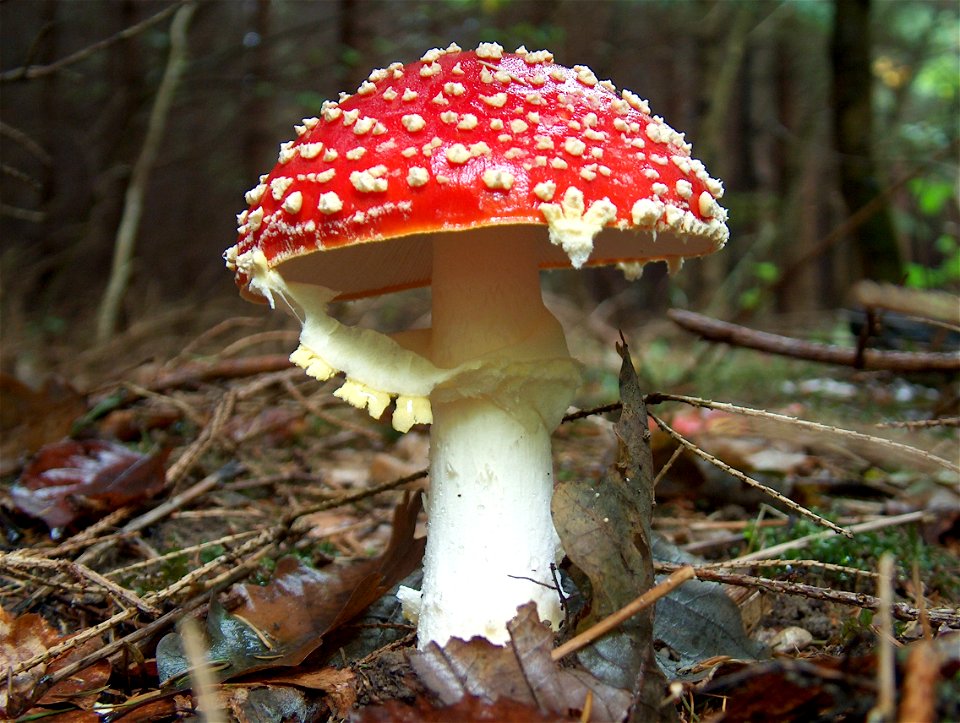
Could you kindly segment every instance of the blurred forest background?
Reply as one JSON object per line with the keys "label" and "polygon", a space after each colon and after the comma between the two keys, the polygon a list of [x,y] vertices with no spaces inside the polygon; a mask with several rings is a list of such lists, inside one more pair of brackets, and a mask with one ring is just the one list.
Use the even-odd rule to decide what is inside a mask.
{"label": "blurred forest background", "polygon": [[[275,163],[278,144],[293,136],[292,125],[344,90],[351,91],[374,68],[418,59],[426,49],[455,42],[468,49],[482,40],[551,50],[562,65],[581,64],[650,100],[652,108],[693,142],[695,154],[725,183],[732,235],[725,252],[690,264],[673,280],[653,267],[630,288],[614,270],[581,275],[559,274],[553,286],[595,302],[616,294],[619,313],[636,322],[673,305],[704,310],[724,318],[795,324],[843,305],[852,284],[861,277],[956,291],[960,274],[958,187],[958,120],[960,116],[960,10],[955,0],[257,0],[199,1],[185,20],[179,82],[170,84],[172,22],[185,3],[166,0],[6,0],[0,3],[0,110],[3,370],[19,372],[25,344],[36,349],[91,342],[118,235],[136,233],[130,284],[119,310],[120,329],[172,305],[200,310],[219,300],[248,315],[219,256],[233,240],[243,192]],[[171,93],[167,114],[154,110],[165,73]],[[140,174],[142,206],[127,191]]]}

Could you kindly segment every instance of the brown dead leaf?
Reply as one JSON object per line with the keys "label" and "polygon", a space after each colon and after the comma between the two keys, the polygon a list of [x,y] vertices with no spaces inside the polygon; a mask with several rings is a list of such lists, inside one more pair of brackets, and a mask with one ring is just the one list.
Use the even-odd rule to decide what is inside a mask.
{"label": "brown dead leaf", "polygon": [[[56,642],[59,636],[38,614],[27,614],[15,617],[0,607],[0,670],[10,670],[16,665],[43,653]],[[0,712],[14,716],[17,711],[16,701],[20,701],[35,685],[46,670],[42,665],[11,677],[8,685],[0,686]]]}
{"label": "brown dead leaf", "polygon": [[230,719],[239,723],[259,723],[263,721],[283,721],[287,723],[305,723],[328,718],[323,714],[326,707],[318,695],[312,695],[310,691],[290,686],[263,685],[259,684],[255,686],[233,686],[222,688],[219,692],[219,701],[221,709],[230,713]]}
{"label": "brown dead leaf", "polygon": [[351,720],[357,723],[448,723],[452,721],[492,721],[498,723],[530,723],[572,720],[570,716],[556,716],[544,714],[535,707],[507,699],[501,699],[491,703],[475,696],[465,695],[461,700],[451,705],[439,708],[422,698],[417,698],[414,705],[407,705],[393,699],[380,706],[368,706],[363,708]]}
{"label": "brown dead leaf", "polygon": [[274,665],[296,665],[318,647],[323,637],[360,613],[411,572],[422,559],[424,540],[413,538],[420,502],[419,495],[406,497],[394,512],[392,538],[383,556],[342,566],[335,565],[319,570],[309,568],[296,558],[282,558],[270,583],[266,586],[240,585],[237,591],[244,602],[234,613],[277,642],[277,648],[283,652]]}
{"label": "brown dead leaf", "polygon": [[[505,647],[497,646],[482,638],[466,641],[452,639],[443,649],[431,642],[424,651],[410,653],[411,664],[421,681],[446,706],[455,706],[472,697],[488,705],[504,700],[537,709],[544,715],[562,719],[578,718],[591,700],[593,721],[623,721],[633,697],[626,691],[604,684],[585,671],[559,667],[552,660],[553,632],[539,620],[533,603],[519,607],[517,617],[508,623],[511,640]],[[452,710],[444,720],[458,719]]]}
{"label": "brown dead leaf", "polygon": [[[614,428],[618,442],[617,460],[608,474],[599,482],[575,480],[561,483],[555,491],[552,506],[554,523],[568,558],[590,579],[592,595],[588,614],[578,625],[578,633],[625,606],[654,586],[651,524],[653,503],[653,469],[648,418],[628,349],[625,344],[617,348],[623,359],[620,374],[621,416]],[[658,720],[661,714],[660,703],[665,693],[665,678],[656,663],[653,644],[653,612],[652,607],[634,616],[577,654],[578,660],[598,678],[615,687],[636,692],[635,720]]]}
{"label": "brown dead leaf", "polygon": [[327,667],[316,670],[298,668],[285,673],[273,671],[256,676],[256,684],[279,686],[283,685],[316,691],[324,693],[324,701],[336,718],[341,719],[347,718],[357,701],[356,675],[352,670]]}
{"label": "brown dead leaf", "polygon": [[98,517],[120,507],[156,495],[165,485],[164,463],[167,453],[143,455],[117,443],[100,440],[64,440],[43,447],[26,466],[17,482],[11,487],[11,498],[20,511],[42,520],[51,528],[62,528],[82,517]]}
{"label": "brown dead leaf", "polygon": [[[91,709],[96,697],[90,694],[105,686],[109,680],[111,669],[109,661],[100,661],[55,685],[45,692],[39,700],[33,701],[41,678],[90,653],[101,643],[96,640],[92,640],[65,653],[45,664],[41,664],[13,676],[4,675],[5,684],[0,687],[0,714],[14,717],[35,703],[41,706],[68,703],[87,710]],[[66,639],[58,634],[41,616],[30,613],[15,617],[0,607],[0,670],[9,671],[18,664],[43,654],[50,648]]]}
{"label": "brown dead leaf", "polygon": [[774,720],[786,723],[799,723],[812,720],[864,720],[875,697],[873,657],[849,660],[825,657],[818,659],[780,659],[754,664],[735,662],[722,665],[711,682],[707,683],[699,692],[707,696],[724,701],[723,723],[745,723],[758,720]]}
{"label": "brown dead leaf", "polygon": [[[287,557],[279,560],[271,581],[267,585],[241,584],[232,589],[242,602],[228,614],[219,603],[211,604],[206,623],[208,658],[217,662],[221,679],[226,679],[274,668],[298,665],[321,646],[325,639],[363,611],[416,568],[422,558],[425,540],[414,536],[420,505],[420,495],[406,495],[394,512],[392,534],[387,548],[381,556],[344,565],[331,564],[319,570],[308,567],[297,558]],[[162,638],[157,648],[158,674],[163,681],[181,678],[190,667],[178,634],[172,633]]]}
{"label": "brown dead leaf", "polygon": [[0,408],[0,474],[8,474],[15,471],[19,460],[31,454],[43,445],[65,437],[76,419],[86,412],[86,404],[83,396],[62,379],[50,378],[38,392],[10,375],[0,374],[0,399],[4,400]]}

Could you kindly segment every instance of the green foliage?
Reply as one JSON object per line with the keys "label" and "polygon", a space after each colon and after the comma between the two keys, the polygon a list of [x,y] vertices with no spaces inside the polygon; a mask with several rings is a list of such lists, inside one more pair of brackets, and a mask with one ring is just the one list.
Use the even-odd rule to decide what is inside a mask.
{"label": "green foliage", "polygon": [[[191,570],[191,565],[187,555],[177,555],[163,561],[157,571],[156,578],[138,589],[138,594],[142,594],[149,590],[156,590],[161,589],[186,576]],[[146,581],[148,578],[137,578]]]}
{"label": "green foliage", "polygon": [[874,612],[864,608],[860,612],[856,617],[844,617],[841,623],[840,636],[842,640],[849,641],[854,640],[860,635],[870,632],[874,616]]}
{"label": "green foliage", "polygon": [[929,267],[915,263],[908,263],[905,284],[910,287],[923,289],[942,288],[960,282],[960,246],[954,237],[944,234],[937,239],[935,246],[944,256],[943,261],[936,267]]}
{"label": "green foliage", "polygon": [[203,564],[209,563],[227,552],[227,550],[222,544],[217,544],[205,548],[200,551],[200,559]]}
{"label": "green foliage", "polygon": [[248,579],[251,584],[260,586],[268,584],[272,577],[276,567],[276,559],[269,557],[261,559],[259,566],[251,573]]}
{"label": "green foliage", "polygon": [[739,305],[742,310],[752,311],[757,309],[766,296],[765,292],[780,279],[781,273],[778,265],[770,261],[761,261],[753,263],[750,273],[753,281],[752,285],[742,291],[738,300]]}
{"label": "green foliage", "polygon": [[[811,540],[806,547],[782,553],[785,559],[813,559],[826,563],[866,570],[875,570],[881,554],[888,552],[895,556],[897,566],[897,576],[904,580],[911,576],[914,565],[918,567],[922,578],[930,585],[931,589],[950,599],[956,599],[960,591],[960,581],[957,577],[957,561],[938,546],[925,544],[915,527],[892,527],[871,532],[858,533],[852,540],[837,534]],[[787,528],[765,528],[749,527],[744,535],[752,551],[813,534],[821,533],[824,529],[810,520],[802,519]]]}
{"label": "green foliage", "polygon": [[911,179],[908,187],[916,202],[917,207],[921,214],[931,217],[937,216],[945,210],[947,203],[953,199],[955,194],[955,185],[947,180],[926,177]]}
{"label": "green foliage", "polygon": [[[655,339],[634,354],[638,361],[638,372],[644,385],[650,389],[662,389],[674,387],[687,373],[684,367],[675,363],[674,358],[675,352],[668,341],[664,339]],[[615,377],[608,383],[612,384],[619,381]]]}
{"label": "green foliage", "polygon": [[875,54],[874,58],[876,130],[879,155],[893,158],[906,158],[924,173],[908,182],[908,194],[896,204],[896,222],[903,237],[908,238],[917,255],[906,267],[906,285],[918,288],[936,288],[956,284],[960,279],[960,255],[952,228],[955,217],[958,176],[955,145],[960,135],[957,119],[960,109],[960,15],[956,3],[909,2],[874,3]]}
{"label": "green foliage", "polygon": [[[956,185],[950,180],[928,177],[914,179],[907,185],[918,214],[901,220],[911,231],[913,236],[930,238],[941,224],[940,220],[943,215],[949,212],[949,205],[954,203]],[[960,246],[955,236],[948,233],[940,233],[933,242],[933,250],[940,257],[935,263],[928,265],[912,262],[907,264],[905,285],[916,288],[943,288],[960,282]]]}
{"label": "green foliage", "polygon": [[828,32],[833,21],[833,3],[829,0],[785,0],[784,5],[790,8],[791,11],[799,17],[807,21],[812,25],[824,32]]}
{"label": "green foliage", "polygon": [[323,540],[317,543],[316,548],[322,554],[330,558],[336,558],[341,554],[338,548],[333,543],[328,540]]}

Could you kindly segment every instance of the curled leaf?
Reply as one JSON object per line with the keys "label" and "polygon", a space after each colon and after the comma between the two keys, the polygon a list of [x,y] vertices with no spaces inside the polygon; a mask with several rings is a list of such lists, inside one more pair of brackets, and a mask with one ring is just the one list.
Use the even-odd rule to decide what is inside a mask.
{"label": "curled leaf", "polygon": [[586,671],[559,667],[552,659],[553,632],[540,621],[535,605],[531,603],[519,608],[517,616],[507,624],[511,640],[502,648],[482,638],[467,640],[451,639],[443,649],[431,642],[423,651],[410,653],[411,664],[421,681],[446,706],[447,720],[455,719],[462,705],[477,706],[477,699],[490,706],[505,700],[536,709],[544,716],[567,718],[572,714],[578,716],[589,707],[592,721],[618,721],[624,719],[632,698],[629,692],[605,684]]}
{"label": "curled leaf", "polygon": [[[80,708],[89,709],[96,699],[90,693],[104,687],[110,679],[111,667],[109,661],[101,660],[63,680],[47,690],[37,699],[37,688],[43,677],[88,654],[101,643],[95,639],[74,648],[47,662],[39,664],[15,675],[11,672],[16,665],[37,657],[64,640],[44,618],[32,613],[15,616],[0,607],[0,671],[4,671],[4,685],[0,687],[0,716],[13,718],[29,709],[34,704],[55,706],[68,703]],[[38,708],[34,708],[40,714],[44,713]]]}
{"label": "curled leaf", "polygon": [[11,496],[17,508],[28,515],[41,519],[51,528],[62,528],[83,517],[99,517],[119,507],[137,502],[157,494],[165,485],[164,453],[144,455],[117,443],[100,440],[66,440],[44,446],[26,466],[18,480],[11,489]]}
{"label": "curled leaf", "polygon": [[[589,578],[592,595],[589,612],[579,625],[580,632],[625,606],[654,585],[651,524],[653,504],[653,466],[646,409],[626,344],[617,347],[623,359],[619,378],[622,410],[615,429],[618,445],[617,459],[611,470],[598,482],[577,480],[561,483],[555,492],[552,504],[554,522],[568,558]],[[635,693],[637,708],[645,710],[646,720],[658,720],[666,682],[655,661],[653,641],[653,609],[648,609],[634,616],[578,653],[578,660],[594,675],[606,683]]]}
{"label": "curled leaf", "polygon": [[[279,559],[272,580],[267,585],[241,584],[232,591],[242,599],[241,605],[228,613],[218,604],[211,605],[207,621],[208,658],[223,679],[272,668],[297,665],[320,647],[326,637],[357,616],[405,577],[419,564],[423,553],[424,539],[413,537],[421,499],[417,496],[406,496],[394,512],[393,531],[387,548],[381,556],[344,565],[331,565],[319,570],[307,566],[299,558],[287,557]],[[188,670],[189,664],[178,634],[172,633],[161,639],[157,652],[158,670],[162,681],[178,678]]]}

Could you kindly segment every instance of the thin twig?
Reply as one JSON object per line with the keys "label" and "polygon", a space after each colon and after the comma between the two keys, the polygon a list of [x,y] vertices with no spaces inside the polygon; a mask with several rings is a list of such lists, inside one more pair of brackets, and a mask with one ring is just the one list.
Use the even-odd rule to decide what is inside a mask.
{"label": "thin twig", "polygon": [[311,414],[332,425],[346,430],[371,442],[378,443],[382,441],[382,437],[380,433],[365,426],[338,417],[325,411],[303,395],[290,379],[284,379],[283,384],[286,391]]}
{"label": "thin twig", "polygon": [[173,13],[188,0],[182,1],[167,7],[145,20],[130,26],[110,37],[86,47],[53,63],[41,66],[33,65],[28,65],[16,68],[0,73],[0,83],[22,80],[33,80],[59,71],[68,66],[85,59],[116,43],[133,37],[160,22]]}
{"label": "thin twig", "polygon": [[211,447],[222,428],[231,417],[238,395],[237,390],[229,389],[214,411],[209,422],[193,442],[182,452],[180,456],[168,469],[166,475],[166,484],[168,488],[175,489],[178,483],[196,463],[203,454]]}
{"label": "thin twig", "polygon": [[[225,479],[231,477],[238,472],[238,467],[232,462],[217,471],[201,480],[182,492],[170,498],[158,506],[135,518],[122,527],[121,532],[128,533],[140,531],[153,524],[217,487]],[[77,562],[89,562],[97,558],[103,551],[96,548],[92,548],[79,558]]]}
{"label": "thin twig", "polygon": [[[425,470],[412,475],[336,498],[314,506],[294,511],[287,520],[261,530],[258,535],[232,550],[205,564],[163,589],[143,596],[143,601],[151,605],[168,600],[184,589],[195,585],[211,571],[232,559],[243,558],[239,566],[246,568],[253,559],[258,560],[282,538],[290,532],[297,534],[296,528],[306,526],[293,524],[304,515],[332,508],[360,500],[427,476]],[[120,624],[138,615],[137,609],[131,608],[112,616],[97,625],[78,633],[66,641],[52,647],[28,660],[20,662],[12,671],[12,676],[46,662]],[[119,649],[114,643],[107,646],[94,657],[88,656],[82,660],[84,664],[74,663],[60,670],[51,678],[52,684]],[[206,590],[216,588],[226,581],[234,580],[235,567],[207,581]],[[182,604],[177,610],[160,618],[165,619],[184,610]],[[124,640],[138,639],[127,636]],[[137,518],[138,525],[142,518]]]}
{"label": "thin twig", "polygon": [[879,638],[876,671],[878,695],[876,704],[867,718],[873,723],[892,723],[896,711],[895,650],[895,640],[891,610],[893,603],[893,577],[896,569],[892,553],[886,552],[879,559],[877,589],[879,601],[878,617],[878,634]]}
{"label": "thin twig", "polygon": [[82,547],[88,547],[97,542],[104,530],[112,529],[124,519],[134,513],[133,506],[124,506],[113,511],[85,528],[81,531],[45,553],[48,557],[61,557]]}
{"label": "thin twig", "polygon": [[37,224],[42,223],[46,220],[47,216],[43,211],[37,211],[16,206],[4,203],[0,203],[0,215],[19,220]]}
{"label": "thin twig", "polygon": [[614,411],[620,410],[623,405],[619,402],[613,403],[575,412],[565,415],[562,419],[563,423],[569,422]]}
{"label": "thin twig", "polygon": [[[293,344],[298,338],[299,332],[292,330],[274,330],[248,335],[237,340],[220,350],[219,356],[224,357],[231,357],[244,350],[254,345],[277,341],[286,344]],[[257,318],[256,323],[261,326],[262,321]]]}
{"label": "thin twig", "polygon": [[694,567],[686,566],[675,571],[665,580],[633,600],[617,611],[599,621],[586,630],[554,649],[551,653],[552,660],[557,661],[569,654],[582,648],[611,631],[642,610],[650,606],[673,590],[694,577]]}
{"label": "thin twig", "polygon": [[87,580],[98,586],[103,588],[111,595],[120,601],[132,606],[149,615],[155,616],[160,614],[160,610],[132,592],[111,581],[95,571],[84,565],[71,561],[68,565],[68,570],[80,580]]}
{"label": "thin twig", "polygon": [[127,635],[108,643],[98,650],[60,668],[42,681],[45,690],[98,661],[110,656],[139,641],[152,639],[161,631],[172,625],[176,620],[198,608],[210,600],[210,591],[242,579],[259,564],[260,560],[273,549],[273,545],[267,545],[242,562],[236,567],[208,581],[201,592],[180,604],[173,610]]}
{"label": "thin twig", "polygon": [[[61,579],[50,579],[13,564],[7,559],[0,558],[0,568],[5,568],[11,579],[5,580],[5,584],[13,584],[20,588],[29,589],[23,582],[31,582],[39,585],[48,590],[58,590],[68,593],[80,595],[87,593],[88,589],[83,585],[75,583],[68,583]],[[34,567],[42,567],[38,565]]]}
{"label": "thin twig", "polygon": [[645,396],[646,405],[655,405],[665,401],[681,402],[691,406],[718,410],[746,416],[759,418],[792,425],[806,430],[838,436],[859,442],[887,447],[914,460],[941,467],[955,473],[960,474],[960,466],[950,461],[914,447],[879,437],[771,412],[693,397],[664,393],[654,393]]}
{"label": "thin twig", "polygon": [[903,372],[937,371],[948,372],[960,371],[960,354],[944,352],[905,352],[864,349],[850,348],[807,341],[757,330],[712,318],[688,310],[671,309],[667,314],[674,323],[706,340],[797,359],[847,366],[869,370],[887,370]]}
{"label": "thin twig", "polygon": [[160,564],[172,559],[191,555],[216,546],[225,546],[234,542],[260,534],[263,528],[256,529],[234,534],[176,550],[159,556],[111,570],[104,575],[108,577],[118,577]]}
{"label": "thin twig", "polygon": [[428,470],[422,470],[403,477],[352,493],[347,494],[296,510],[291,513],[291,517],[294,521],[291,526],[294,530],[302,526],[302,518],[311,514],[335,508],[373,496],[381,492],[391,490],[406,484],[425,478],[428,474]]}
{"label": "thin twig", "polygon": [[116,234],[113,261],[108,282],[97,315],[96,333],[99,341],[105,341],[115,334],[122,301],[126,293],[132,271],[132,261],[150,173],[157,157],[177,86],[186,64],[187,44],[187,30],[196,6],[191,1],[177,6],[169,31],[170,44],[167,63],[152,106],[142,147],[132,169],[130,181],[125,194],[122,214]]}
{"label": "thin twig", "polygon": [[[190,341],[186,343],[176,356],[172,358],[167,366],[175,366],[191,356],[204,344],[210,341],[226,331],[236,327],[261,328],[262,320],[257,317],[230,317],[203,331]],[[221,350],[217,356],[230,356]],[[249,338],[244,335],[244,339]]]}
{"label": "thin twig", "polygon": [[648,410],[649,417],[656,422],[659,427],[680,444],[698,456],[750,486],[760,490],[801,515],[846,537],[853,537],[850,532],[806,508],[771,488],[763,484],[706,452],[675,431],[660,418]]}
{"label": "thin twig", "polygon": [[[867,594],[829,589],[802,583],[790,582],[696,567],[694,572],[699,580],[767,591],[777,594],[788,594],[875,611],[879,609],[880,603],[879,598]],[[931,622],[939,626],[944,625],[954,629],[960,628],[960,609],[940,608],[927,611]],[[920,610],[903,602],[895,602],[891,608],[891,613],[897,620],[908,621],[919,620]],[[680,569],[683,565],[671,563],[655,563],[656,573],[668,574]]]}
{"label": "thin twig", "polygon": [[[278,525],[265,531],[258,537],[243,544],[236,549],[218,557],[205,564],[163,589],[143,596],[143,601],[151,605],[168,600],[182,590],[194,584],[215,568],[232,558],[241,556],[278,538],[281,533]],[[25,661],[18,663],[12,670],[13,675],[53,659],[110,629],[136,616],[139,611],[135,608],[129,608],[108,618],[94,626],[81,631],[64,641]]]}
{"label": "thin twig", "polygon": [[45,166],[51,166],[53,162],[52,156],[37,142],[31,138],[28,134],[4,121],[0,121],[0,137],[6,137],[18,144],[25,150],[36,158]]}
{"label": "thin twig", "polygon": [[[217,486],[223,479],[227,479],[237,471],[238,466],[231,463],[205,478],[188,489],[127,523],[118,534],[109,536],[101,540],[90,540],[88,549],[77,558],[76,562],[82,564],[92,564],[117,540],[141,530]],[[18,607],[24,608],[25,604],[40,598],[49,593],[51,587],[46,586],[36,589],[27,600]],[[64,552],[59,546],[52,551],[58,554]],[[122,508],[116,512],[129,513],[129,508]],[[170,478],[170,471],[168,470],[168,481]],[[88,544],[88,540],[84,539],[84,544]]]}
{"label": "thin twig", "polygon": [[134,398],[149,399],[167,405],[172,406],[179,410],[185,417],[198,426],[202,426],[205,422],[203,415],[192,406],[182,399],[177,397],[153,391],[132,382],[126,381],[121,386]]}
{"label": "thin twig", "polygon": [[747,561],[720,561],[699,565],[699,569],[719,569],[753,567],[815,567],[830,572],[853,575],[859,577],[873,578],[877,576],[876,572],[816,560],[802,559],[758,559]]}
{"label": "thin twig", "polygon": [[652,483],[651,488],[656,489],[658,483],[669,470],[682,453],[685,447],[681,446],[677,446],[669,459],[661,468],[656,475]]}
{"label": "thin twig", "polygon": [[917,429],[924,429],[942,427],[960,427],[960,416],[942,417],[933,419],[884,422],[874,425],[878,428],[894,428]]}

